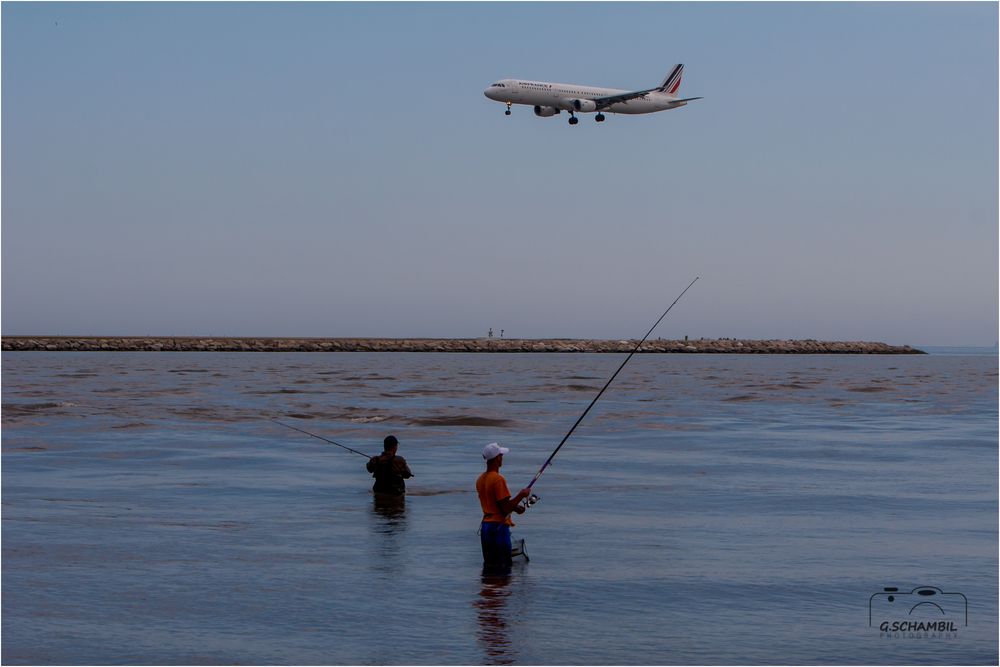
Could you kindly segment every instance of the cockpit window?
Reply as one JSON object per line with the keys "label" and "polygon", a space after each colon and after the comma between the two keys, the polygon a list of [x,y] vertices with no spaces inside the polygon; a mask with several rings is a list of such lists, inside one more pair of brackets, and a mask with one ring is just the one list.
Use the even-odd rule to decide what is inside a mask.
{"label": "cockpit window", "polygon": [[498,82],[491,85],[491,87],[505,87],[505,85],[501,83]]}

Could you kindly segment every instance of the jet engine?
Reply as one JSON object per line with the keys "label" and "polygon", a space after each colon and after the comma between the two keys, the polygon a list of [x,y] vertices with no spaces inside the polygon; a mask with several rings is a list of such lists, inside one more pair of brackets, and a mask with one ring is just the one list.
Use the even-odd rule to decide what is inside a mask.
{"label": "jet engine", "polygon": [[588,112],[592,112],[597,110],[597,105],[593,100],[583,99],[573,99],[571,103],[573,111]]}
{"label": "jet engine", "polygon": [[559,114],[560,110],[550,106],[544,106],[534,105],[534,111],[535,115],[539,117],[550,117]]}

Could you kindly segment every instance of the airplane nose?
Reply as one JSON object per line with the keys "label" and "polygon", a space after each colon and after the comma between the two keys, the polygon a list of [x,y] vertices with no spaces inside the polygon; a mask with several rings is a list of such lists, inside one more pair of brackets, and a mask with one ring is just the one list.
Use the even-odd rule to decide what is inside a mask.
{"label": "airplane nose", "polygon": [[491,88],[488,88],[484,90],[484,94],[487,98],[492,99],[494,99],[492,95],[491,94]]}

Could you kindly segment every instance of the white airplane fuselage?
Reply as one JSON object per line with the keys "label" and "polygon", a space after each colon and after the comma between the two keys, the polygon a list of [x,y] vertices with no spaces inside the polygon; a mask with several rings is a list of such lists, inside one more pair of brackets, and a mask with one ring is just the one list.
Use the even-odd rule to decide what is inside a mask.
{"label": "white airplane fuselage", "polygon": [[[495,84],[484,91],[485,96],[495,101],[543,107],[549,107],[563,111],[588,112],[595,110],[586,108],[586,104],[578,105],[574,102],[588,100],[628,93],[628,90],[595,87],[582,85],[511,79],[505,79],[498,82],[502,87]],[[651,92],[639,98],[613,104],[606,108],[606,111],[622,114],[642,114],[662,111],[686,105],[686,102],[678,102],[677,96],[656,92]]]}

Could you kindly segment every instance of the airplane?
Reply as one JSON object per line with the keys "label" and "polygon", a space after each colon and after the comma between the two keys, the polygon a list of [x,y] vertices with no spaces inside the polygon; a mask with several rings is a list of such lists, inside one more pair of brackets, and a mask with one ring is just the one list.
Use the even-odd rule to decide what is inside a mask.
{"label": "airplane", "polygon": [[679,99],[677,95],[684,66],[678,63],[671,71],[661,84],[654,88],[634,91],[515,79],[504,79],[490,85],[483,93],[487,98],[507,104],[505,115],[511,115],[511,105],[516,104],[533,105],[535,116],[550,117],[566,111],[570,114],[569,125],[576,125],[579,120],[575,114],[579,112],[597,112],[595,122],[605,121],[604,111],[622,114],[643,114],[678,108],[703,97],[695,97]]}

